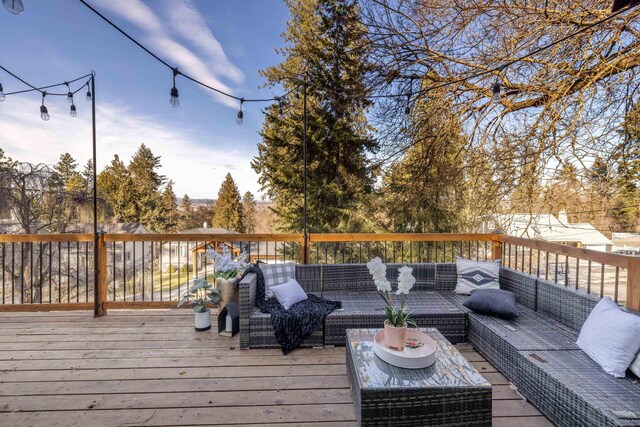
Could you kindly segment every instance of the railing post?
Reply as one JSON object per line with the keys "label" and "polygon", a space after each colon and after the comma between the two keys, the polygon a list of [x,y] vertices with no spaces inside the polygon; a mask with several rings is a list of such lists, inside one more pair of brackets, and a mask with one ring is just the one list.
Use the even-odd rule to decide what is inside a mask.
{"label": "railing post", "polygon": [[627,287],[626,306],[633,310],[640,311],[640,258],[636,257],[628,257],[627,264]]}
{"label": "railing post", "polygon": [[107,299],[107,246],[104,237],[104,233],[99,233],[97,240],[97,272],[96,279],[97,277],[96,296],[96,310],[94,314],[95,317],[101,317],[107,314],[105,303]]}
{"label": "railing post", "polygon": [[499,235],[493,235],[492,238],[492,259],[495,260],[502,260],[502,243]]}
{"label": "railing post", "polygon": [[309,264],[310,254],[309,235],[306,232],[303,236],[302,260],[302,264]]}

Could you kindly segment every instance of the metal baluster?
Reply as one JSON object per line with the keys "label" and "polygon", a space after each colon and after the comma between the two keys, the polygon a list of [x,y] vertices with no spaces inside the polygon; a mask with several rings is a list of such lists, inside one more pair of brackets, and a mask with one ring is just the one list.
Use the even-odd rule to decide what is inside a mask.
{"label": "metal baluster", "polygon": [[79,242],[76,242],[76,270],[77,268],[76,277],[76,302],[79,302],[79,289],[80,269],[80,263],[79,250],[80,252],[79,246]]}
{"label": "metal baluster", "polygon": [[569,282],[568,277],[569,279],[569,259],[568,255],[565,255],[565,281],[564,285],[567,286],[568,286]]}
{"label": "metal baluster", "polygon": [[579,288],[579,271],[580,259],[578,258],[576,258],[576,275],[575,279],[576,279],[575,289],[578,290]]}
{"label": "metal baluster", "polygon": [[61,242],[58,242],[58,303],[62,303],[61,292],[62,285],[61,272],[62,268],[61,259],[62,248],[61,247]]}
{"label": "metal baluster", "polygon": [[601,299],[604,295],[604,287],[605,269],[605,263],[601,264],[601,273],[600,292],[600,297]]}
{"label": "metal baluster", "polygon": [[590,259],[588,262],[587,287],[587,293],[590,294],[591,292],[591,270],[592,262]]}
{"label": "metal baluster", "polygon": [[112,256],[113,260],[112,265],[112,282],[113,286],[112,287],[113,301],[116,301],[116,293],[117,271],[116,250],[116,241],[112,242]]}
{"label": "metal baluster", "polygon": [[529,274],[531,274],[532,270],[532,252],[533,252],[531,248],[529,248]]}
{"label": "metal baluster", "polygon": [[619,274],[620,268],[616,266],[615,275],[615,281],[614,296],[614,300],[617,304],[618,300],[618,296],[619,280]]}
{"label": "metal baluster", "polygon": [[554,282],[557,283],[558,283],[557,276],[558,278],[558,253],[555,253],[555,262],[554,271],[555,269],[554,276]]}
{"label": "metal baluster", "polygon": [[133,287],[133,301],[136,301],[137,294],[136,289],[136,243],[138,242],[133,241],[132,244],[133,245],[132,252],[132,265]]}
{"label": "metal baluster", "polygon": [[88,275],[89,269],[89,249],[88,242],[85,242],[85,302],[89,302],[89,273]]}
{"label": "metal baluster", "polygon": [[540,249],[538,249],[537,252],[537,260],[536,273],[536,277],[540,277]]}
{"label": "metal baluster", "polygon": [[122,241],[122,259],[123,281],[123,301],[126,301],[126,292],[127,288],[126,273],[126,241]]}
{"label": "metal baluster", "polygon": [[39,283],[39,292],[40,294],[39,303],[43,303],[43,250],[43,242],[39,242],[39,264],[40,262],[39,271],[40,275],[38,283]]}
{"label": "metal baluster", "polygon": [[549,272],[549,251],[546,251],[545,256],[545,280],[548,280]]}
{"label": "metal baluster", "polygon": [[151,266],[151,277],[150,275],[151,283],[151,301],[154,301],[154,295],[155,291],[154,282],[154,250],[155,242],[151,242],[150,247],[151,252],[150,256]]}
{"label": "metal baluster", "polygon": [[28,243],[29,251],[29,257],[30,261],[29,270],[30,270],[29,274],[30,280],[30,303],[33,304],[33,280],[34,282],[33,272],[34,268],[33,267],[33,250],[34,246],[33,243]]}

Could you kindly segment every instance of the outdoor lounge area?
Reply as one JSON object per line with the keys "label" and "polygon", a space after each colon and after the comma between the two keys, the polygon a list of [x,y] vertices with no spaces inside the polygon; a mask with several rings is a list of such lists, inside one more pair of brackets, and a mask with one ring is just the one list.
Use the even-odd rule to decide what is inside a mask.
{"label": "outdoor lounge area", "polygon": [[[295,262],[295,276],[307,293],[342,302],[299,347],[284,356],[269,314],[257,308],[257,274],[249,272],[238,284],[239,332],[231,338],[218,334],[214,309],[211,330],[194,332],[192,310],[175,309],[177,297],[208,272],[196,272],[178,289],[166,293],[160,284],[148,280],[154,273],[141,266],[123,283],[107,261],[120,243],[181,241],[195,243],[203,235],[102,235],[98,248],[99,271],[96,294],[89,285],[87,294],[67,294],[67,300],[55,300],[59,289],[45,286],[35,294],[30,286],[5,286],[5,304],[0,305],[0,425],[280,425],[532,425],[639,425],[640,383],[630,371],[624,379],[610,376],[575,344],[582,325],[602,296],[608,296],[629,307],[638,302],[639,259],[532,240],[493,234],[437,235],[432,234],[258,235],[206,235],[207,241],[269,241],[282,246],[276,266]],[[385,301],[378,295],[365,261],[377,255],[389,260],[387,276],[395,288],[400,266],[411,266],[416,280],[406,302],[419,329],[437,342],[434,366],[416,370],[393,367],[374,353],[373,336],[383,327]],[[515,294],[519,317],[509,320],[473,312],[462,304],[467,297],[453,292],[459,278],[454,258],[463,256],[470,260],[501,260],[499,287]],[[90,240],[92,235],[54,236],[6,236],[0,236],[3,251],[18,238],[26,247],[38,240]],[[95,295],[97,318],[89,310]],[[575,266],[560,273],[558,266]]]}

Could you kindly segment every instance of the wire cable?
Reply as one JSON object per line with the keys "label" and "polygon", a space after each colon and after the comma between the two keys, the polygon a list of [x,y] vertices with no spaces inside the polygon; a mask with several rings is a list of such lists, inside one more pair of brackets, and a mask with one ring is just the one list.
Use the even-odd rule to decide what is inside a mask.
{"label": "wire cable", "polygon": [[[177,67],[172,66],[125,31],[112,21],[97,10],[84,0],[78,0],[85,6],[128,39],[165,66],[171,70],[177,70]],[[191,81],[205,88],[232,99],[243,102],[270,102],[277,101],[293,92],[298,86],[283,95],[270,98],[245,98],[237,96],[214,87],[203,82],[178,70],[178,74]]]}

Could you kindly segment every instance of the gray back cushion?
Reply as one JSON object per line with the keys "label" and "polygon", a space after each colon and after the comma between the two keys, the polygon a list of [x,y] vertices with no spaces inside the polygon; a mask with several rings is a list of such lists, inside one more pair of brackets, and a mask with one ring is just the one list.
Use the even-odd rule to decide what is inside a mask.
{"label": "gray back cushion", "polygon": [[445,290],[452,291],[456,288],[457,280],[457,271],[455,263],[437,263],[436,266],[436,286],[438,290]]}
{"label": "gray back cushion", "polygon": [[596,296],[590,295],[583,291],[579,291],[563,286],[551,281],[537,279],[537,309],[540,313],[548,316],[575,330],[580,330],[583,324],[599,300]]}
{"label": "gray back cushion", "polygon": [[322,282],[322,292],[333,291],[377,291],[366,264],[325,264],[321,266]]}
{"label": "gray back cushion", "polygon": [[501,267],[499,280],[501,289],[504,290],[509,291],[515,294],[517,303],[521,304],[531,309],[536,310],[537,308],[537,288],[536,277],[507,267]]}
{"label": "gray back cushion", "polygon": [[306,292],[320,293],[322,289],[321,288],[321,265],[317,264],[310,264],[306,265],[296,265],[295,270],[295,277],[298,282],[305,291]]}
{"label": "gray back cushion", "polygon": [[410,263],[404,264],[397,263],[393,264],[387,264],[387,279],[391,283],[395,292],[399,272],[398,271],[402,266],[407,265],[413,269],[412,274],[417,279],[411,291],[430,291],[439,290],[436,284],[436,280],[435,275],[436,275],[435,264],[431,263]]}

